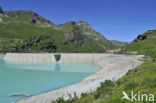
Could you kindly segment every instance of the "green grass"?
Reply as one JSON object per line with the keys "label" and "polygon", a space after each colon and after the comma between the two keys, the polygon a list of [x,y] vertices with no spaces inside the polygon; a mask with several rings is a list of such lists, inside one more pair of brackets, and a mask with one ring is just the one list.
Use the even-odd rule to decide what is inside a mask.
{"label": "green grass", "polygon": [[136,51],[140,54],[144,54],[148,56],[150,56],[156,58],[156,30],[151,31],[153,32],[149,31],[144,33],[143,35],[147,35],[148,38],[140,42],[133,42],[129,44],[126,44],[126,45],[122,47],[122,49],[121,53],[127,52]]}
{"label": "green grass", "polygon": [[[125,52],[136,51],[140,54],[145,54],[143,55],[151,56],[151,58],[147,59],[145,59],[145,62],[133,70],[131,70],[124,76],[113,84],[109,85],[108,86],[108,81],[106,81],[103,83],[101,83],[101,85],[96,91],[92,93],[88,96],[84,97],[82,97],[73,103],[130,103],[130,101],[125,100],[121,100],[122,96],[122,91],[124,91],[129,94],[130,94],[131,91],[134,91],[136,93],[140,92],[142,94],[154,94],[156,97],[156,30],[152,30],[145,33],[142,35],[146,35],[149,37],[145,40],[140,42],[133,42],[122,47],[122,51],[120,52]],[[139,103],[149,103],[145,101],[141,102],[136,102]],[[109,83],[114,83],[112,82],[111,82]],[[133,103],[132,101],[131,103]]]}
{"label": "green grass", "polygon": [[[104,82],[102,82],[100,87],[98,87],[96,91],[92,93],[88,94],[82,94],[80,99],[70,100],[65,101],[64,99],[60,98],[56,99],[58,100],[52,103],[134,103],[127,100],[121,100],[122,96],[123,96],[122,93],[124,91],[130,95],[131,91],[135,91],[133,92],[136,93],[140,92],[140,94],[154,94],[156,97],[156,62],[151,61],[153,60],[149,60],[147,61],[133,70],[130,70],[127,74],[117,81],[115,82],[108,80],[107,80]],[[143,102],[135,102],[138,103],[149,103],[145,101],[141,101]]]}
{"label": "green grass", "polygon": [[4,24],[6,25],[0,24],[4,26],[1,28],[0,29],[0,38],[4,38],[19,39],[24,39],[24,40],[28,39],[32,36],[37,35],[53,34],[54,38],[59,37],[57,36],[63,34],[63,32],[61,31],[59,31],[49,27],[49,29],[47,26],[47,28],[36,26],[31,24],[21,23],[10,23],[8,24]]}
{"label": "green grass", "polygon": [[147,35],[149,37],[145,40],[140,42],[133,42],[122,47],[122,51],[120,52],[125,52],[136,51],[141,54],[147,55],[151,57],[152,58],[146,58],[144,59],[144,63],[132,70],[131,70],[124,76],[115,82],[108,80],[107,80],[104,82],[102,82],[100,87],[98,87],[96,91],[88,94],[82,95],[81,98],[77,99],[73,101],[69,100],[66,101],[61,98],[60,98],[57,100],[62,99],[62,101],[57,103],[156,103],[156,99],[155,102],[148,102],[144,100],[145,101],[137,102],[133,102],[126,100],[121,100],[123,95],[123,93],[121,92],[125,91],[130,96],[131,91],[134,91],[132,92],[136,93],[140,92],[140,94],[153,94],[156,98],[156,30],[151,31],[153,32],[149,31],[147,32],[143,35]]}
{"label": "green grass", "polygon": [[[53,39],[54,44],[52,45],[55,45],[57,49],[55,51],[50,49],[46,50],[41,50],[39,45],[37,48],[34,44],[29,50],[21,50],[18,52],[64,52],[62,53],[77,52],[81,53],[94,52],[105,52],[106,50],[114,47],[112,43],[107,40],[100,34],[96,35],[97,33],[96,31],[86,30],[80,26],[76,25],[76,22],[71,21],[61,25],[54,25],[53,23],[48,23],[49,22],[47,20],[40,16],[35,16],[38,14],[35,14],[31,11],[22,10],[20,11],[13,11],[5,12],[3,13],[5,14],[0,16],[3,20],[3,21],[0,25],[0,39],[4,39],[7,41],[3,41],[0,46],[0,52],[6,53],[7,52],[11,52],[11,47],[15,47],[13,45],[17,47],[22,47],[20,46],[24,45],[24,41],[28,41],[31,37],[35,36],[46,35],[51,35],[51,38],[44,40],[41,41],[43,42],[47,42],[51,40],[49,39]],[[29,23],[31,18],[36,18],[37,22],[36,24]],[[101,38],[99,41],[94,39],[100,36]],[[83,33],[89,33],[92,35],[87,36]],[[52,26],[48,27],[47,26],[47,22],[49,26],[50,25]],[[6,39],[12,39],[12,41],[8,40]],[[73,41],[75,42],[70,42]]]}

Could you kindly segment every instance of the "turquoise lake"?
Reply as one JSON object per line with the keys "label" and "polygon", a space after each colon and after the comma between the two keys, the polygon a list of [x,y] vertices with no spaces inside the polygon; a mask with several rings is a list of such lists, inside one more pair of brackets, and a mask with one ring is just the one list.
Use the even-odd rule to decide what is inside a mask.
{"label": "turquoise lake", "polygon": [[16,94],[26,94],[33,95],[45,92],[51,90],[59,88],[72,84],[76,83],[82,80],[88,76],[93,74],[101,70],[102,69],[98,66],[94,65],[90,63],[23,63],[9,62],[5,61],[2,59],[0,59],[0,103],[10,103],[19,99],[23,98],[25,97],[11,97],[7,95]]}

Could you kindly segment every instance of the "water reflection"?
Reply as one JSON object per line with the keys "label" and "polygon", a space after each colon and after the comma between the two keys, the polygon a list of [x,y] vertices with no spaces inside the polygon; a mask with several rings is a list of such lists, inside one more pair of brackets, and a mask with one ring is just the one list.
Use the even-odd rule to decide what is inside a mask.
{"label": "water reflection", "polygon": [[53,70],[57,71],[61,71],[61,67],[60,67],[59,63],[56,63],[55,65],[55,69]]}
{"label": "water reflection", "polygon": [[69,72],[95,72],[101,69],[100,67],[90,63],[32,63],[16,62],[4,61],[5,66],[10,69],[14,69],[33,70],[49,71]]}

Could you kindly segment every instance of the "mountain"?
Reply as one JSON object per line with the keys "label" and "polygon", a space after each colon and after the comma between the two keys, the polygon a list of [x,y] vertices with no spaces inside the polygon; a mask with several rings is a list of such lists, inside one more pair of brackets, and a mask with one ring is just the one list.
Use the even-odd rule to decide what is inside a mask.
{"label": "mountain", "polygon": [[0,9],[0,52],[81,52],[104,52],[108,49],[110,49],[117,46],[112,43],[112,42],[106,39],[103,35],[99,33],[90,26],[87,22],[83,21],[73,22],[75,21],[70,21],[64,24],[56,25],[50,21],[36,13],[30,10],[7,11],[2,11],[4,10]]}
{"label": "mountain", "polygon": [[118,46],[122,46],[126,44],[127,44],[127,42],[123,42],[115,40],[110,40],[113,44],[115,46],[120,47]]}
{"label": "mountain", "polygon": [[129,52],[136,51],[140,54],[144,54],[148,56],[150,56],[156,58],[156,30],[148,30],[148,31],[144,33],[139,35],[135,38],[133,42],[127,44],[121,47],[122,51],[120,52]]}

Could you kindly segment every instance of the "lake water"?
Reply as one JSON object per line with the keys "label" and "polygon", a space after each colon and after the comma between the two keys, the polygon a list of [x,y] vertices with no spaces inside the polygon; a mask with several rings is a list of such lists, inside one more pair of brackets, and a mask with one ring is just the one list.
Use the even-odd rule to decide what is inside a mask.
{"label": "lake water", "polygon": [[16,63],[4,61],[3,59],[0,59],[0,103],[10,103],[19,99],[23,98],[25,97],[10,97],[7,95],[16,94],[26,94],[33,95],[37,94],[51,90],[66,86],[71,84],[76,83],[80,81],[90,75],[99,71],[100,71],[101,68],[98,66],[94,65],[90,63],[44,63]]}

